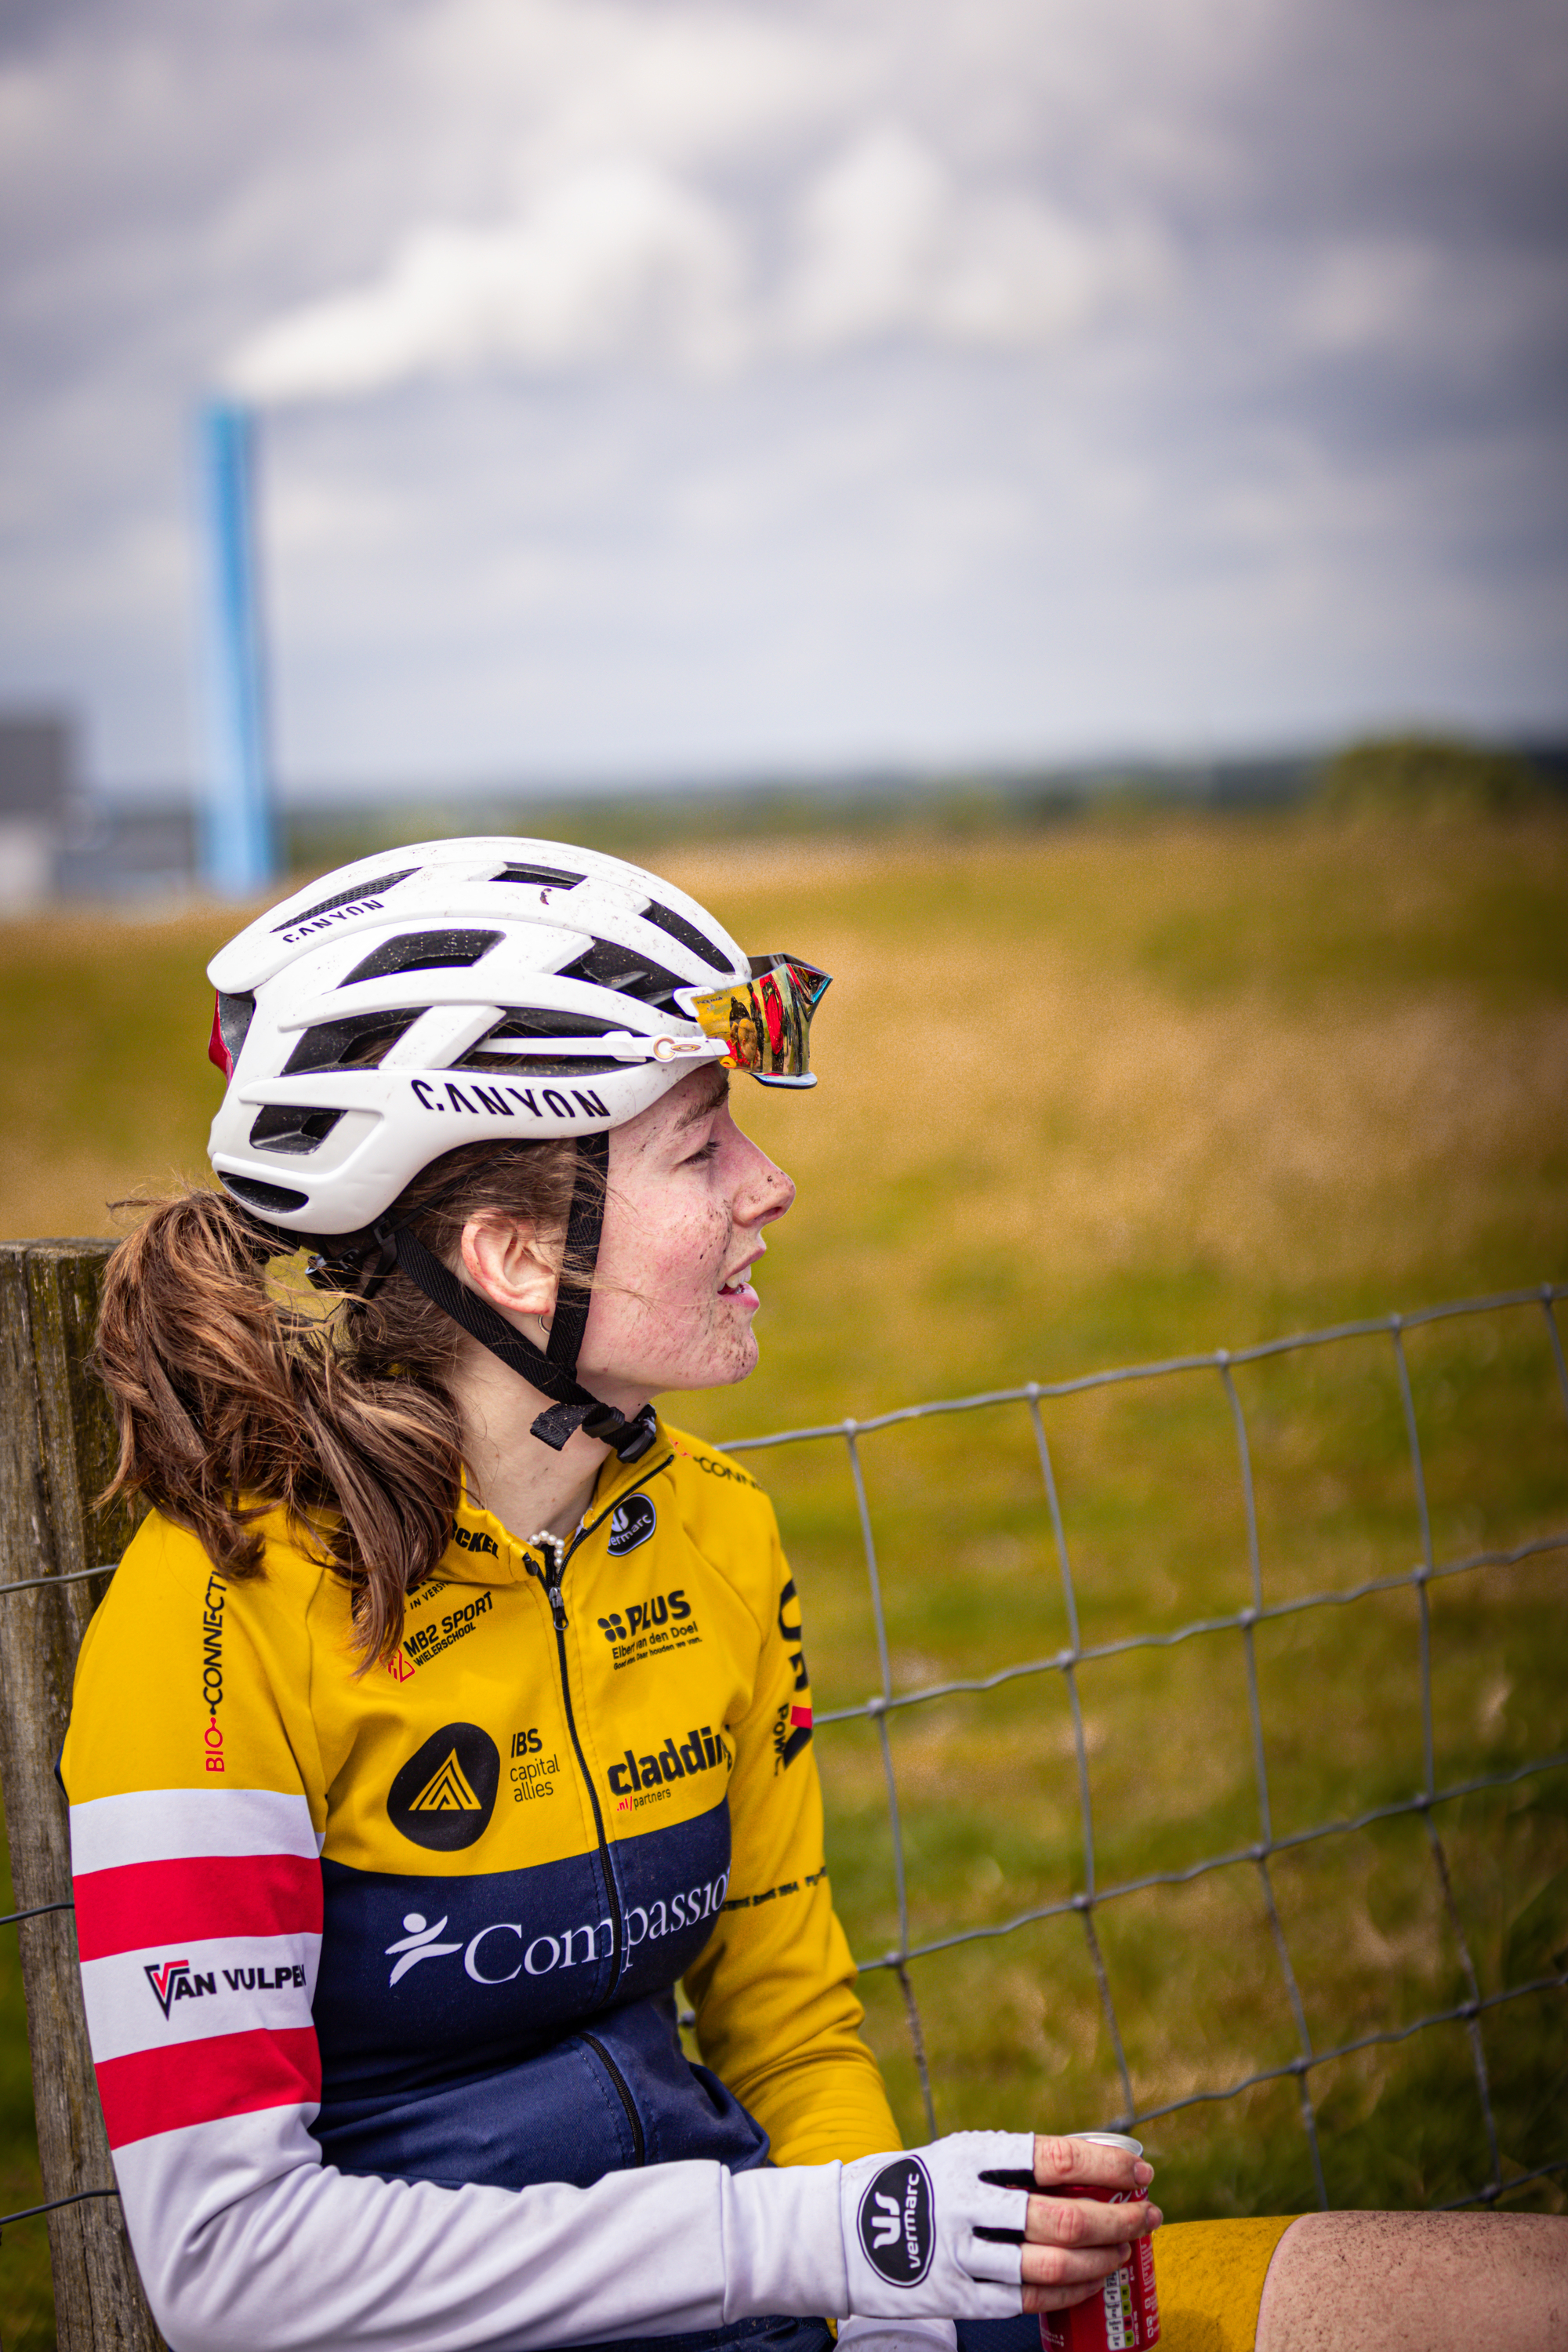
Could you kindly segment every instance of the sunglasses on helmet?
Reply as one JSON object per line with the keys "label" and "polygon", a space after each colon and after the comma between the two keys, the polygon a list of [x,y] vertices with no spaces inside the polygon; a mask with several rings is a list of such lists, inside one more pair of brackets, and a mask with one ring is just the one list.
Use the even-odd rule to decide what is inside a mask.
{"label": "sunglasses on helmet", "polygon": [[732,982],[715,991],[680,990],[677,998],[710,1039],[725,1041],[724,1066],[746,1070],[765,1085],[805,1088],[816,1083],[809,1069],[809,1036],[812,1015],[832,981],[829,974],[785,952],[752,957],[750,982]]}

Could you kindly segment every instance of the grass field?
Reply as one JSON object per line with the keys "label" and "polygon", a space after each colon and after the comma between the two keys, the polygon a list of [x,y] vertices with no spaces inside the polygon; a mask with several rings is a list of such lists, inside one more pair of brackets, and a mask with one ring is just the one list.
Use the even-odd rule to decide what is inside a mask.
{"label": "grass field", "polygon": [[[741,1114],[802,1187],[762,1269],[763,1364],[744,1390],[684,1401],[689,1423],[721,1439],[1218,1346],[1568,1274],[1568,824],[1554,817],[1394,826],[1292,816],[1129,820],[1037,834],[688,846],[660,861],[757,949],[788,947],[833,970],[809,1098],[748,1094]],[[200,968],[233,919],[208,912],[158,925],[53,919],[0,930],[5,1231],[105,1232],[108,1198],[199,1170],[217,1081],[203,1058],[211,1003]],[[899,1690],[1057,1652],[1068,1635],[1028,1416],[1014,1406],[875,1434],[863,1442]],[[1234,1435],[1218,1375],[1209,1370],[1049,1403],[1045,1410],[1086,1643],[1172,1628],[1250,1597]],[[1079,1805],[1066,1693],[1055,1673],[902,1711],[892,1725],[916,1942],[1006,1919],[1082,1885]],[[1420,1548],[1393,1348],[1379,1338],[1238,1371],[1254,1450],[1268,1600],[1408,1570]],[[1101,1885],[1247,1844],[1258,1829],[1239,1636],[1232,1632],[1080,1670]],[[1250,1864],[1106,1906],[1098,1920],[1137,2096],[1154,2105],[1291,2058],[1296,2035]],[[1070,1917],[915,1963],[941,2124],[1087,2126],[1121,2104],[1079,1923]],[[1422,1775],[1415,1600],[1405,1591],[1260,1627],[1258,1675],[1277,1832],[1407,1797]],[[1539,1307],[1422,1328],[1408,1342],[1439,1559],[1568,1527],[1568,1433]],[[1453,2006],[1465,1993],[1421,1823],[1412,1816],[1277,1860],[1274,1886],[1318,2047]],[[1562,1553],[1433,1589],[1435,1746],[1439,1785],[1568,1748]],[[1340,2061],[1313,2075],[1330,2193],[1339,2202],[1423,2203],[1462,2195],[1486,2176],[1466,2034],[1457,2024]],[[1455,1891],[1484,1992],[1568,1966],[1568,1771],[1442,1809]],[[854,1500],[838,1442],[751,1457],[776,1497],[802,1589],[818,1709],[858,1704],[879,1685]],[[1146,2133],[1171,2213],[1297,2210],[1312,2198],[1293,2084],[1171,2116]],[[856,1722],[819,1735],[839,1909],[863,1958],[897,1936],[882,1769],[872,1727]],[[1568,2036],[1558,1994],[1489,2011],[1483,2031],[1508,2171],[1561,2157]],[[12,1948],[3,1948],[0,2176],[16,2203],[31,2201],[25,2055]],[[0,2334],[14,2348],[49,2341],[42,2227],[26,2223],[0,2249]],[[868,1973],[868,2022],[910,2135],[923,2130],[897,1982]],[[1517,2200],[1562,2210],[1551,2182]]]}

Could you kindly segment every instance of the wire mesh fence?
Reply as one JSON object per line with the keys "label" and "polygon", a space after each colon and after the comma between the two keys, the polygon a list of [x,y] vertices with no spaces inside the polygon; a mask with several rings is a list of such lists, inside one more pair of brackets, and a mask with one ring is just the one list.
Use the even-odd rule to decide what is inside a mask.
{"label": "wire mesh fence", "polygon": [[[1440,1782],[1434,1727],[1432,1589],[1536,1559],[1568,1555],[1568,1526],[1448,1559],[1436,1557],[1422,1441],[1406,1350],[1407,1332],[1447,1320],[1521,1308],[1543,1317],[1560,1404],[1568,1417],[1568,1368],[1555,1307],[1568,1288],[1550,1285],[1310,1331],[1243,1349],[1194,1355],[905,1407],[895,1412],[731,1441],[729,1454],[836,1445],[843,1449],[858,1529],[881,1687],[863,1703],[818,1712],[817,1729],[861,1722],[873,1727],[880,1753],[898,1931],[892,1948],[860,1959],[862,1973],[887,1972],[898,1982],[928,2128],[937,2130],[932,2084],[942,2053],[930,2047],[914,1975],[919,1965],[962,1946],[992,1944],[1058,1916],[1079,1920],[1120,2085],[1121,2103],[1104,2126],[1130,2130],[1184,2109],[1237,2100],[1258,2084],[1292,2081],[1317,2199],[1329,2202],[1312,2076],[1332,2063],[1446,2026],[1463,2026],[1482,2125],[1484,2179],[1445,2206],[1483,2205],[1568,2168],[1568,2126],[1561,2131],[1565,2152],[1505,2176],[1482,2025],[1490,2011],[1568,1987],[1568,1972],[1556,1969],[1484,1993],[1458,1902],[1441,1815],[1459,1801],[1568,1768],[1568,1750],[1533,1755],[1505,1769]],[[896,1689],[877,1532],[861,1447],[874,1433],[922,1421],[1015,1408],[1026,1415],[1068,1639],[1051,1654],[1011,1661],[994,1671]],[[1084,1642],[1072,1555],[1044,1408],[1070,1396],[1212,1372],[1232,1430],[1250,1596],[1241,1608],[1108,1641]],[[920,1940],[910,1936],[910,1871],[889,1724],[900,1714],[1044,1677],[1058,1677],[1068,1706],[1080,1835],[1081,1881],[1069,1894],[995,1921]],[[1419,1555],[1406,1570],[1268,1601],[1249,1424],[1236,1378],[1237,1369],[1352,1339],[1384,1341],[1392,1352],[1408,1457]],[[1202,1637],[1234,1636],[1243,1657],[1257,1835],[1173,1866],[1101,1881],[1097,1863],[1096,1815],[1079,1677],[1085,1666],[1141,1652],[1172,1652]],[[1297,2044],[1289,2060],[1140,2105],[1099,1921],[1110,1907],[1154,1888],[1178,1888],[1229,1870],[1253,1873]],[[1415,1598],[1422,1780],[1408,1795],[1295,1829],[1275,1827],[1257,1643],[1258,1628],[1403,1590]],[[1276,1858],[1403,1817],[1421,1823],[1440,1906],[1459,1959],[1464,1999],[1336,2042],[1315,2041],[1270,1867]],[[94,2185],[0,2217],[0,2226],[117,2192]],[[22,1578],[0,1585],[0,1596],[108,1574],[102,1566],[59,1578]],[[0,1927],[72,1908],[65,1897],[4,1915]]]}
{"label": "wire mesh fence", "polygon": [[[915,1405],[865,1420],[815,1425],[730,1443],[732,1454],[829,1444],[843,1447],[858,1523],[881,1688],[862,1704],[819,1712],[818,1728],[860,1721],[873,1725],[879,1746],[899,1934],[893,1948],[858,1962],[863,1973],[887,1969],[898,1979],[927,2127],[937,2130],[931,2076],[941,2059],[929,2046],[912,1967],[959,1947],[1007,1938],[1037,1922],[1077,1915],[1121,2087],[1120,2111],[1103,2117],[1105,2127],[1129,2131],[1185,2108],[1235,2100],[1262,2083],[1293,2080],[1318,2203],[1329,2205],[1312,2076],[1317,2070],[1378,2045],[1404,2042],[1444,2025],[1464,2025],[1484,2136],[1484,2179],[1444,2207],[1483,2204],[1568,2168],[1568,2152],[1505,2178],[1481,2026],[1487,2012],[1568,1985],[1561,1969],[1483,1994],[1458,1904],[1440,1816],[1458,1801],[1568,1767],[1568,1751],[1535,1755],[1511,1768],[1439,1784],[1434,1737],[1432,1587],[1568,1550],[1568,1527],[1457,1558],[1438,1559],[1405,1335],[1425,1325],[1521,1307],[1543,1317],[1559,1398],[1568,1417],[1568,1371],[1555,1307],[1564,1289],[1550,1285],[1322,1328],[1235,1351],[1223,1350]],[[861,1447],[874,1433],[940,1416],[988,1412],[1013,1407],[1027,1414],[1069,1639],[1056,1654],[1005,1664],[994,1672],[895,1691],[877,1533]],[[1203,1372],[1215,1374],[1230,1422],[1246,1537],[1249,1600],[1236,1611],[1092,1644],[1082,1641],[1072,1559],[1043,1407],[1071,1395]],[[910,1938],[910,1875],[889,1721],[900,1712],[1041,1676],[1060,1677],[1070,1713],[1081,1843],[1081,1883],[1068,1895],[997,1921],[925,1939]],[[1392,1352],[1407,1446],[1419,1555],[1409,1570],[1270,1602],[1266,1600],[1251,1444],[1236,1370],[1353,1339],[1385,1341]],[[1096,1865],[1096,1821],[1079,1675],[1095,1662],[1225,1634],[1237,1637],[1244,1664],[1258,1834],[1245,1843],[1171,1867],[1101,1884]],[[1177,1887],[1231,1869],[1255,1872],[1269,1939],[1294,2027],[1296,2052],[1285,2062],[1148,2105],[1136,2098],[1118,2006],[1096,1918],[1110,1906],[1154,1887]],[[1258,1629],[1273,1621],[1340,1609],[1373,1595],[1405,1590],[1415,1597],[1422,1780],[1407,1797],[1284,1832],[1274,1826],[1257,1652]],[[1341,2040],[1315,2042],[1270,1870],[1274,1857],[1404,1817],[1421,1822],[1443,1914],[1458,1956],[1465,1998],[1415,2018]]]}

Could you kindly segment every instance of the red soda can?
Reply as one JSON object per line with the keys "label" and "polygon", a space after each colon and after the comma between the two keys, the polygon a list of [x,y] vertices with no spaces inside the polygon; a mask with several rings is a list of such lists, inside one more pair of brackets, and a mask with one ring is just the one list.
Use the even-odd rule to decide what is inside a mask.
{"label": "red soda can", "polygon": [[[1143,2352],[1159,2342],[1160,2326],[1152,2239],[1146,2235],[1132,2242],[1129,2263],[1108,2276],[1091,2296],[1070,2307],[1039,2315],[1042,2352]],[[1054,2195],[1116,2203],[1140,2201],[1142,2191],[1076,2185],[1051,2191]],[[1126,2150],[1135,2158],[1142,2156],[1142,2144],[1123,2135],[1100,2132],[1071,2136]]]}

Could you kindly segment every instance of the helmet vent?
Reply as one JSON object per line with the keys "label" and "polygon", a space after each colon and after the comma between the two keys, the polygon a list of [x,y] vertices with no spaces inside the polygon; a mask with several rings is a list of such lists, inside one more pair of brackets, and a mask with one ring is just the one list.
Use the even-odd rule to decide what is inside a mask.
{"label": "helmet vent", "polygon": [[351,889],[345,889],[289,917],[286,922],[273,926],[274,931],[283,931],[342,907],[375,897],[389,890],[420,869],[411,868],[399,870],[372,878]]}
{"label": "helmet vent", "polygon": [[508,1054],[489,1052],[483,1045],[472,1049],[451,1067],[480,1070],[514,1076],[521,1076],[578,1078],[614,1073],[627,1066],[616,1059],[591,1055],[551,1055],[547,1054]]}
{"label": "helmet vent", "polygon": [[268,1106],[260,1111],[249,1131],[249,1146],[283,1153],[304,1155],[314,1151],[336,1126],[342,1114],[339,1109],[293,1106]]}
{"label": "helmet vent", "polygon": [[549,1038],[603,1036],[620,1024],[595,1015],[541,1008],[520,1008],[510,1011],[488,1034],[488,1038],[528,1037]]}
{"label": "helmet vent", "polygon": [[545,1041],[603,1036],[619,1024],[595,1016],[541,1008],[513,1009],[451,1066],[547,1076],[604,1074],[623,1066],[618,1061],[592,1057],[536,1055],[495,1049],[496,1042],[513,1038]]}
{"label": "helmet vent", "polygon": [[303,1031],[284,1066],[283,1076],[324,1070],[375,1067],[420,1016],[416,1011],[349,1015]]}
{"label": "helmet vent", "polygon": [[686,984],[667,970],[615,943],[595,938],[590,950],[562,969],[559,977],[582,980],[657,1006],[669,1007],[675,989]]}
{"label": "helmet vent", "polygon": [[731,961],[698,929],[679,914],[655,902],[643,910],[642,919],[660,929],[697,956],[714,971],[728,975],[731,973]]}
{"label": "helmet vent", "polygon": [[338,984],[342,987],[371,979],[422,970],[471,966],[500,941],[503,934],[494,930],[466,929],[411,933],[383,940]]}
{"label": "helmet vent", "polygon": [[235,1175],[219,1171],[220,1179],[226,1189],[244,1204],[257,1211],[282,1213],[297,1211],[309,1205],[309,1193],[248,1177]]}
{"label": "helmet vent", "polygon": [[585,878],[583,875],[542,865],[521,864],[508,864],[492,877],[495,882],[528,884],[565,888],[576,887]]}

